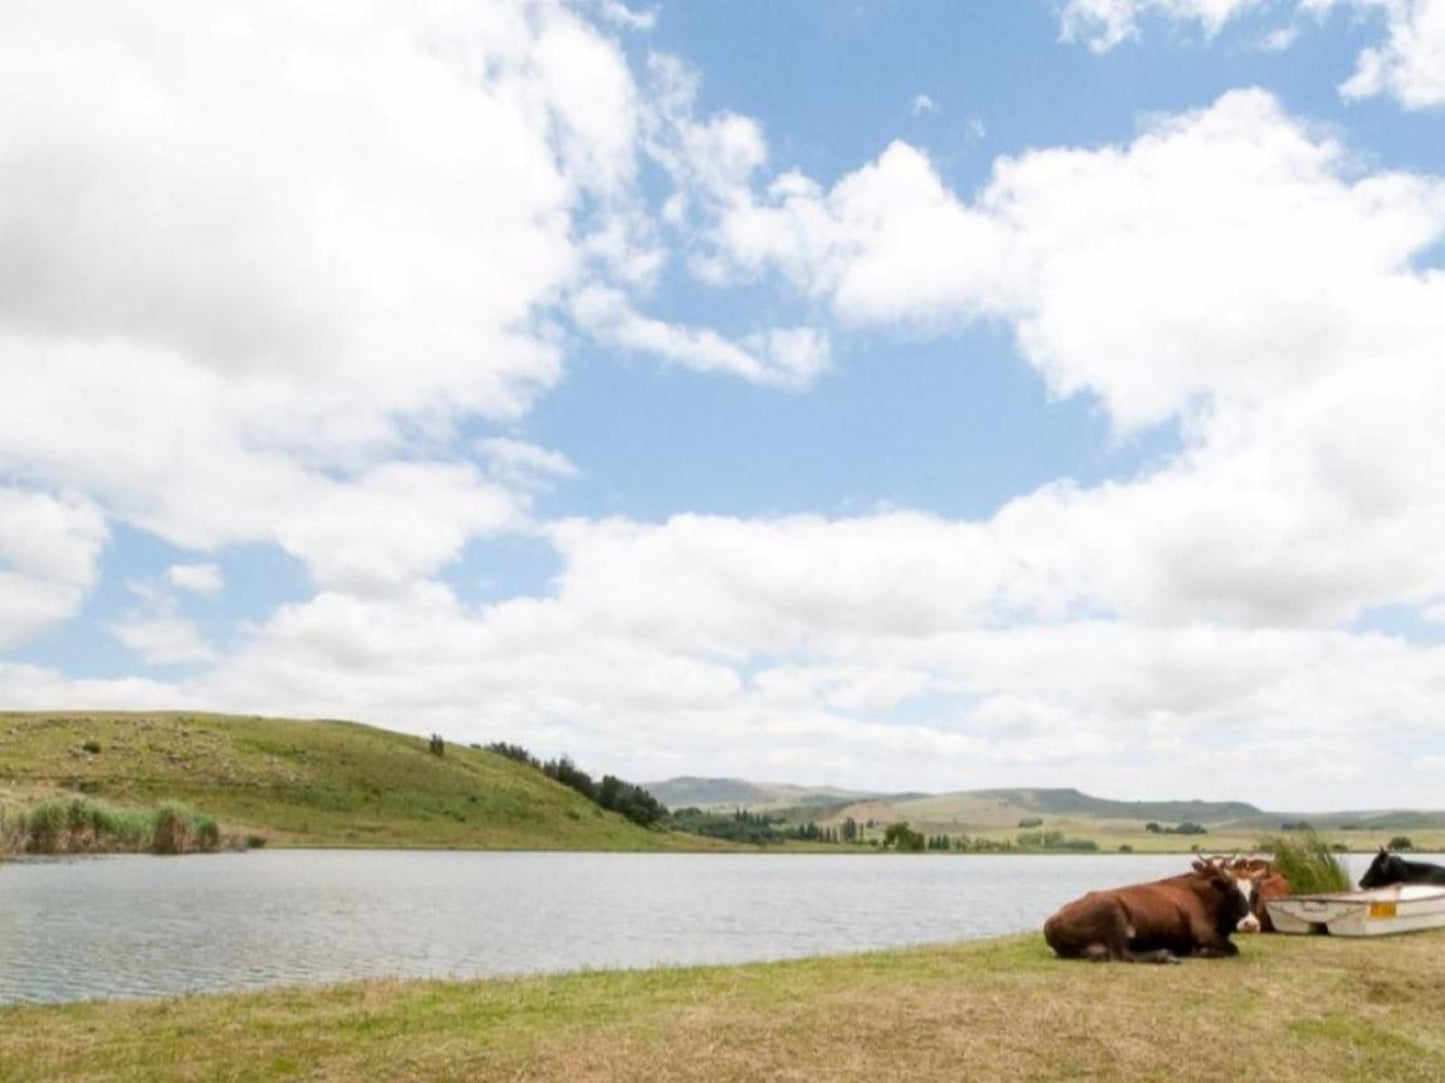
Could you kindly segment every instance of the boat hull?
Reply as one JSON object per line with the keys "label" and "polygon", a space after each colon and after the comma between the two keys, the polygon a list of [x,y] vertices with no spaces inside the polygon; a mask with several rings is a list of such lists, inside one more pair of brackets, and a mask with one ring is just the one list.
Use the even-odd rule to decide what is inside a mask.
{"label": "boat hull", "polygon": [[1338,893],[1284,897],[1267,901],[1270,918],[1279,933],[1322,934],[1361,937],[1388,935],[1445,927],[1445,888],[1437,885],[1392,885],[1377,889]]}

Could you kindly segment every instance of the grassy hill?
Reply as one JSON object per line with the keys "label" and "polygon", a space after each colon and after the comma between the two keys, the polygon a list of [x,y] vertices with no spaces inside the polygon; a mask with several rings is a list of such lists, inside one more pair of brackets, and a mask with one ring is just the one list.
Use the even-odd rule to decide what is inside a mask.
{"label": "grassy hill", "polygon": [[77,793],[115,804],[151,806],[166,799],[178,799],[219,818],[228,832],[260,834],[273,844],[369,846],[644,850],[715,847],[712,841],[641,829],[527,766],[487,751],[448,744],[438,757],[421,738],[349,722],[174,713],[0,713],[0,806],[18,806],[55,793]]}
{"label": "grassy hill", "polygon": [[[1125,801],[1095,797],[1072,788],[998,788],[938,794],[870,794],[848,799],[844,790],[749,783],[738,779],[672,779],[691,801],[718,793],[726,798],[718,805],[774,814],[791,823],[813,822],[836,827],[849,818],[866,827],[864,838],[879,837],[888,825],[905,821],[924,835],[951,835],[1000,843],[1014,840],[1023,827],[1061,832],[1069,838],[1091,839],[1105,852],[1127,847],[1135,851],[1240,850],[1254,848],[1264,836],[1280,833],[1286,824],[1307,823],[1351,850],[1372,849],[1403,833],[1419,850],[1445,850],[1445,812],[1388,810],[1303,813],[1268,811],[1242,801]],[[1206,826],[1203,836],[1148,832],[1146,823],[1174,826],[1186,821]],[[808,800],[789,800],[790,793],[810,795]],[[671,783],[658,784],[666,792]]]}
{"label": "grassy hill", "polygon": [[849,804],[874,795],[833,787],[812,787],[788,784],[756,783],[734,778],[707,778],[684,776],[657,782],[644,783],[645,788],[670,808],[696,807],[700,809],[729,811],[740,807],[754,811],[792,807],[803,808],[824,808]]}

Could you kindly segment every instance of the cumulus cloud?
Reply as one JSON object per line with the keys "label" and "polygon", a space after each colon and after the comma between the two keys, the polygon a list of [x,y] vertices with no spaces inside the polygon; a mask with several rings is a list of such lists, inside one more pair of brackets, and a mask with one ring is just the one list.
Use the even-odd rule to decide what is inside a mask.
{"label": "cumulus cloud", "polygon": [[1350,99],[1387,94],[1409,109],[1421,109],[1445,105],[1445,0],[1336,0],[1358,8],[1380,10],[1385,17],[1387,38],[1383,44],[1366,48],[1360,53],[1355,74],[1340,86],[1341,94]]}
{"label": "cumulus cloud", "polygon": [[77,493],[53,494],[0,486],[0,648],[12,647],[68,619],[78,611],[85,594],[96,579],[100,554],[109,535],[102,515],[93,503]]}
{"label": "cumulus cloud", "polygon": [[1349,100],[1387,94],[1408,109],[1432,108],[1445,104],[1445,0],[1202,0],[1069,0],[1059,11],[1061,40],[1084,43],[1095,53],[1105,53],[1124,42],[1141,38],[1140,23],[1147,15],[1195,25],[1211,38],[1228,23],[1251,12],[1272,7],[1293,8],[1297,21],[1263,35],[1256,46],[1264,51],[1279,52],[1288,49],[1298,37],[1303,19],[1321,22],[1335,8],[1346,8],[1384,26],[1384,42],[1364,48],[1357,58],[1355,73],[1340,85],[1340,93]]}
{"label": "cumulus cloud", "polygon": [[[93,581],[109,514],[200,553],[248,540],[272,543],[306,563],[317,593],[258,620],[224,656],[181,614],[176,592],[220,589],[219,562],[188,562],[136,585],[137,608],[109,631],[154,665],[202,664],[172,681],[74,681],[39,666],[0,666],[11,704],[180,705],[361,718],[466,739],[511,739],[637,777],[707,769],[907,788],[1057,782],[1144,795],[1232,793],[1272,803],[1369,799],[1386,764],[1402,801],[1436,792],[1390,742],[1439,755],[1443,649],[1348,629],[1381,604],[1437,620],[1445,593],[1445,485],[1438,472],[1445,276],[1417,264],[1445,232],[1441,178],[1373,168],[1261,90],[1236,91],[1200,110],[1150,118],[1121,145],[1040,149],[1001,159],[977,194],[953,192],[925,151],[901,141],[829,183],[775,167],[760,124],[736,113],[698,114],[696,76],[677,59],[654,55],[639,87],[614,41],[568,8],[540,2],[475,8],[258,5],[230,15],[196,4],[142,42],[126,32],[127,7],[26,7],[0,48],[0,180],[23,198],[1,209],[0,353],[10,364],[0,411],[0,473],[30,486],[0,489],[0,641],[14,644],[73,614]],[[476,421],[510,422],[559,379],[569,336],[779,388],[804,389],[827,369],[835,335],[942,334],[978,320],[1003,325],[1054,396],[1087,396],[1122,438],[1171,425],[1180,451],[1134,476],[1088,487],[1060,479],[971,522],[903,510],[862,515],[534,521],[533,494],[579,471],[560,451],[477,434]],[[672,248],[703,283],[775,287],[810,319],[722,332],[647,315]],[[553,544],[562,566],[545,594],[472,606],[438,580],[471,538],[513,530]],[[1101,49],[1137,33],[1142,13],[1176,14],[1213,33],[1247,3],[1080,0],[1065,7],[1077,37]],[[655,217],[637,193],[643,154],[660,166],[671,189]],[[1261,758],[1273,765],[1268,791],[1240,792]]]}

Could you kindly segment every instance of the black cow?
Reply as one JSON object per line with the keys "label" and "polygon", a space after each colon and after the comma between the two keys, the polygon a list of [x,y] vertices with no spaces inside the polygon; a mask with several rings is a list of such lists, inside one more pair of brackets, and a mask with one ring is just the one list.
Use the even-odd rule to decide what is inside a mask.
{"label": "black cow", "polygon": [[1445,884],[1445,867],[1422,862],[1408,861],[1382,848],[1360,881],[1360,888],[1367,889],[1401,883]]}

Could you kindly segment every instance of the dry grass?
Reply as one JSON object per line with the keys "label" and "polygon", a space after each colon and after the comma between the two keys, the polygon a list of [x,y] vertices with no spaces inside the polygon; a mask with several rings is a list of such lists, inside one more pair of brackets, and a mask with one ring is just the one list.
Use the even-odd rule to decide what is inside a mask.
{"label": "dry grass", "polygon": [[754,1081],[759,1080],[1210,1080],[1251,1077],[1289,1083],[1308,1080],[1433,1081],[1441,1079],[1445,1039],[1437,1014],[1445,996],[1444,935],[1430,933],[1375,942],[1277,937],[1248,939],[1241,958],[1164,967],[1099,966],[1055,961],[1035,936],[925,949],[747,967],[604,973],[483,983],[375,983],[252,995],[0,1010],[0,1080],[222,1080],[301,1079]]}

